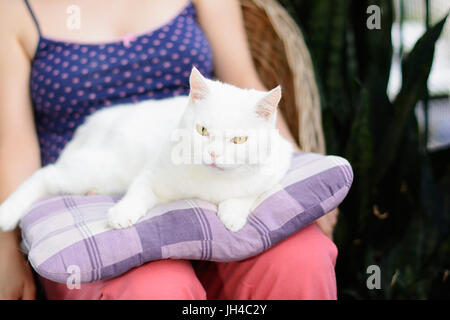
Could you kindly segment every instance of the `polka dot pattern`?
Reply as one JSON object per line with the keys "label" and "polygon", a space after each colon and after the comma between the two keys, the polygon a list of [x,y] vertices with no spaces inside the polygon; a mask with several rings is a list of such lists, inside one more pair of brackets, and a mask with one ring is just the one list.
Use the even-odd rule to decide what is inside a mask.
{"label": "polka dot pattern", "polygon": [[76,128],[85,121],[86,117],[99,109],[121,103],[128,103],[151,99],[160,99],[189,93],[189,73],[194,64],[205,76],[212,77],[213,69],[212,52],[206,37],[198,24],[194,5],[190,2],[188,6],[168,23],[145,34],[128,36],[119,41],[99,44],[86,44],[58,41],[41,36],[32,66],[30,83],[31,95],[35,112],[35,121],[40,144],[42,164],[44,165],[54,162],[65,145],[71,139]]}

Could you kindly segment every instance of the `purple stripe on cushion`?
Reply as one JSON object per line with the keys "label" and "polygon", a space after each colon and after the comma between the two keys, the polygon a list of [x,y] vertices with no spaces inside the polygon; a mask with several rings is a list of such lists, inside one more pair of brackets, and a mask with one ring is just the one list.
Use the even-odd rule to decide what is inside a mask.
{"label": "purple stripe on cushion", "polygon": [[143,256],[142,254],[138,254],[133,256],[132,256],[123,260],[119,261],[114,264],[106,266],[101,269],[101,279],[105,279],[115,277],[120,275],[128,271],[133,268],[141,265],[144,263]]}
{"label": "purple stripe on cushion", "polygon": [[269,231],[266,225],[259,220],[256,215],[252,214],[250,214],[249,218],[251,219],[260,231],[260,233],[264,242],[265,242],[265,248],[263,249],[267,249],[270,248],[271,244],[270,238],[269,238],[267,233]]}
{"label": "purple stripe on cushion", "polygon": [[350,186],[345,186],[336,192],[329,198],[323,201],[322,201],[321,205],[324,212],[325,213],[327,213],[331,211],[337,207],[336,203],[340,203],[343,201],[347,194],[350,188]]}
{"label": "purple stripe on cushion", "polygon": [[317,219],[325,213],[320,205],[316,205],[318,206],[311,207],[306,211],[296,216],[286,223],[283,226],[276,230],[272,230],[269,235],[270,238],[273,246],[287,237],[291,235],[300,229],[308,225]]}
{"label": "purple stripe on cushion", "polygon": [[264,221],[267,227],[271,230],[276,229],[282,224],[286,222],[299,213],[305,211],[301,204],[296,201],[289,193],[288,194],[284,188],[263,201],[258,207],[253,210],[252,215],[257,217]]}
{"label": "purple stripe on cushion", "polygon": [[254,217],[254,215],[250,214],[247,221],[251,226],[253,226],[260,236],[263,244],[263,249],[266,250],[269,246],[269,241],[266,235],[255,220]]}
{"label": "purple stripe on cushion", "polygon": [[57,214],[60,210],[65,208],[63,199],[59,196],[54,196],[50,199],[47,199],[43,202],[39,202],[33,206],[33,208],[22,218],[21,223],[24,226],[29,227],[39,220],[49,216]]}
{"label": "purple stripe on cushion", "polygon": [[[210,243],[212,250],[212,254],[209,260],[216,261],[234,261],[244,259],[252,255],[257,254],[262,251],[264,246],[260,235],[250,223],[245,224],[243,228],[237,232],[232,232],[228,230],[218,218],[216,211],[205,210],[204,212],[211,230],[211,232],[214,236]],[[183,258],[181,255],[179,258]]]}
{"label": "purple stripe on cushion", "polygon": [[352,169],[350,165],[344,165],[346,166],[342,166],[346,174],[348,187],[350,188],[351,185],[353,181],[353,177],[354,178]]}
{"label": "purple stripe on cushion", "polygon": [[[37,222],[45,218],[50,218],[50,217],[60,213],[60,211],[65,209],[66,207],[64,203],[64,196],[56,196],[46,197],[45,200],[41,200],[33,206],[29,213],[28,213],[22,218],[21,225],[27,228],[31,227]],[[71,196],[75,202],[77,206],[86,205],[93,203],[113,203],[115,202],[113,197],[107,196],[94,195],[92,196]]]}
{"label": "purple stripe on cushion", "polygon": [[[35,238],[28,234],[28,237],[32,238],[32,243],[33,247],[39,246],[41,242],[45,241],[59,234],[63,234],[71,230],[75,229],[73,224],[68,224],[62,227],[61,225],[56,222],[52,220],[53,221],[45,222],[47,229],[45,234],[36,234]],[[103,203],[99,204],[99,203],[94,202],[89,206],[85,206],[81,209],[83,216],[83,218],[86,223],[90,223],[96,221],[100,221],[104,220],[107,209],[111,207],[112,203],[109,206]],[[71,212],[66,208],[61,208],[57,210],[60,216],[64,214],[65,215],[71,215]],[[26,231],[30,233],[31,227],[27,226]],[[22,229],[22,233],[25,233],[24,229]],[[50,215],[48,218],[52,217],[54,215]],[[26,237],[24,236],[21,238],[26,239]],[[53,230],[48,227],[53,227]],[[65,212],[61,211],[65,209]]]}
{"label": "purple stripe on cushion", "polygon": [[257,221],[257,222],[260,226],[262,229],[263,230],[267,232],[269,231],[268,227],[266,226],[264,222],[260,220],[257,216],[254,216],[255,221]]}
{"label": "purple stripe on cushion", "polygon": [[81,210],[77,205],[72,196],[63,196],[66,206],[74,218],[76,228],[84,235],[84,241],[88,255],[90,259],[93,266],[92,275],[92,280],[97,281],[99,278],[99,271],[102,266],[102,262],[100,258],[100,254],[94,238],[92,233],[87,225]]}
{"label": "purple stripe on cushion", "polygon": [[[111,230],[98,234],[93,237],[98,248],[104,266],[102,270],[111,265],[115,264],[132,256],[139,256],[143,251],[140,236],[135,227],[117,230]],[[117,252],[117,248],[121,248],[121,250]],[[141,262],[144,260],[140,257]]]}
{"label": "purple stripe on cushion", "polygon": [[[292,195],[300,203],[307,208],[304,212],[296,215],[291,220],[284,224],[279,229],[270,231],[270,236],[273,245],[274,245],[288,236],[316,220],[324,214],[329,212],[337,207],[340,202],[344,199],[348,192],[351,184],[353,175],[350,166],[340,166],[338,167],[332,168],[315,176],[308,184],[311,189],[310,191],[301,188],[305,186],[304,181],[292,185],[285,189]],[[317,202],[318,198],[313,201],[317,204],[308,208],[304,205],[310,201],[305,197],[301,198],[300,194],[312,194],[311,190],[322,190],[323,193],[315,193],[315,196],[320,197],[320,202]],[[329,189],[323,188],[324,183],[323,183],[321,175],[328,173],[331,177],[331,170],[335,179],[341,175],[345,176],[346,179],[335,180],[331,179],[327,179],[327,182]],[[333,180],[335,184],[329,183]],[[291,189],[290,193],[287,189]],[[345,184],[342,183],[344,180]]]}
{"label": "purple stripe on cushion", "polygon": [[62,228],[59,228],[51,231],[47,233],[42,237],[38,239],[35,239],[32,243],[33,247],[37,247],[38,246],[44,241],[48,239],[52,238],[57,235],[63,233],[67,232],[74,229],[74,227],[73,225],[69,225]]}
{"label": "purple stripe on cushion", "polygon": [[77,210],[72,210],[69,196],[62,196],[63,201],[65,206],[72,216],[75,223],[75,228],[80,232],[83,237],[82,243],[83,243],[88,259],[89,263],[91,266],[91,274],[90,276],[92,281],[96,279],[95,271],[98,267],[91,247],[91,239],[90,239],[80,223],[80,219],[78,213],[77,215]]}
{"label": "purple stripe on cushion", "polygon": [[[205,222],[206,232],[206,242],[205,240],[206,248],[206,254],[205,259],[207,260],[211,258],[212,254],[212,249],[211,244],[212,236],[211,227],[209,222],[206,217],[205,212],[205,210],[201,208],[196,208],[197,211],[200,211],[200,215],[201,219]],[[213,213],[216,214],[216,212]]]}
{"label": "purple stripe on cushion", "polygon": [[[94,281],[97,277],[104,278],[105,274],[109,276],[112,271],[122,269],[126,271],[132,267],[138,266],[144,262],[142,255],[142,248],[139,236],[135,228],[127,228],[129,229],[111,230],[93,236],[91,240],[95,242],[98,247],[98,251],[102,256],[103,264],[98,268],[91,266],[92,262],[89,251],[84,239],[62,250],[57,254],[51,257],[37,267],[37,270],[45,270],[46,273],[53,274],[61,274],[61,278],[55,281],[65,282],[68,275],[67,271],[67,267],[71,265],[75,265],[79,267],[81,271],[81,279],[82,283]],[[120,252],[116,248],[121,248]],[[127,263],[129,267],[125,269]],[[121,266],[115,267],[116,264]],[[160,256],[155,259],[162,258]],[[48,278],[54,280],[53,277]]]}
{"label": "purple stripe on cushion", "polygon": [[93,269],[91,265],[91,260],[87,257],[88,253],[84,241],[80,241],[64,249],[38,266],[34,266],[37,271],[43,276],[52,280],[65,283],[69,275],[68,272],[68,267],[74,265],[80,268],[81,274],[80,274],[82,282],[88,282],[92,281],[92,273]]}
{"label": "purple stripe on cushion", "polygon": [[205,260],[204,257],[205,252],[204,245],[203,241],[193,240],[195,241],[188,241],[170,244],[162,247],[162,255],[163,259],[179,259],[200,260]]}
{"label": "purple stripe on cushion", "polygon": [[333,193],[342,188],[343,182],[347,182],[342,167],[338,166],[339,167],[334,167],[301,181],[286,187],[284,190],[292,196],[303,208],[307,209],[316,205],[329,198]]}
{"label": "purple stripe on cushion", "polygon": [[170,211],[160,216],[157,216],[139,223],[135,226],[140,236],[143,248],[160,248],[158,250],[154,249],[150,252],[148,252],[144,249],[144,259],[154,259],[157,257],[161,257],[160,247],[166,245],[180,242],[196,240],[205,240],[204,237],[199,219],[197,218],[192,209],[185,209],[179,210]]}
{"label": "purple stripe on cushion", "polygon": [[202,250],[200,258],[202,260],[206,260],[206,259],[208,255],[208,248],[209,244],[207,240],[204,239],[208,239],[207,230],[206,226],[207,222],[205,221],[204,217],[202,217],[200,210],[196,209],[193,205],[192,209],[188,209],[193,211],[193,214],[195,214],[198,220],[201,233],[202,233],[201,242],[201,250]]}
{"label": "purple stripe on cushion", "polygon": [[[213,234],[220,240],[208,240],[210,243],[212,255],[208,260],[226,262],[240,260],[244,259],[250,256],[256,255],[264,250],[261,242],[261,238],[254,228],[247,224],[240,231],[233,233],[225,229],[221,223],[215,223],[218,219],[210,220]],[[162,248],[163,258],[182,259],[202,260],[201,255],[201,241],[187,241],[185,242],[173,243]]]}

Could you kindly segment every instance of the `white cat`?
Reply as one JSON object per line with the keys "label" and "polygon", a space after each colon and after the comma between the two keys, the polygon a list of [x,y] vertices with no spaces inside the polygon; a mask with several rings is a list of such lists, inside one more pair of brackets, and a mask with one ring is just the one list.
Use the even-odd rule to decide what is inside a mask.
{"label": "white cat", "polygon": [[[194,67],[190,76],[190,96],[145,101],[131,105],[122,105],[103,109],[90,116],[85,123],[78,128],[71,142],[67,144],[57,161],[38,170],[15,191],[0,207],[0,228],[6,231],[14,229],[23,215],[28,211],[34,202],[47,195],[58,194],[84,194],[93,190],[100,194],[126,194],[108,213],[108,223],[114,228],[125,228],[133,225],[151,208],[159,202],[193,198],[198,198],[218,205],[218,217],[230,231],[237,231],[243,227],[254,202],[260,194],[275,186],[286,173],[290,164],[292,145],[275,130],[276,111],[281,95],[280,86],[268,92],[238,88],[234,86],[205,78]],[[263,153],[261,146],[270,146]]]}

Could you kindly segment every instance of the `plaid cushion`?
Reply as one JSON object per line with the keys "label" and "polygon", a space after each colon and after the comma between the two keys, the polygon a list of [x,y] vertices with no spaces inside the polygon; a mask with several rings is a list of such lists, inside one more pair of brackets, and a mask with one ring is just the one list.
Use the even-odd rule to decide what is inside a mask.
{"label": "plaid cushion", "polygon": [[237,261],[259,254],[338,206],[349,190],[353,179],[352,168],[345,159],[334,156],[325,156],[309,153],[300,153],[293,156],[290,170],[277,187],[260,197],[245,226],[237,232],[228,231],[216,215],[216,205],[196,199],[160,204],[150,211],[164,214],[151,218],[143,217],[135,226],[125,229],[112,230],[107,223],[106,212],[121,198],[108,196],[76,196],[66,195],[49,197],[38,202],[21,220],[23,247],[28,254],[29,261],[38,274],[51,280],[65,283],[74,270],[78,270],[81,282],[89,282],[117,276],[148,261],[160,259],[180,259],[226,261]]}

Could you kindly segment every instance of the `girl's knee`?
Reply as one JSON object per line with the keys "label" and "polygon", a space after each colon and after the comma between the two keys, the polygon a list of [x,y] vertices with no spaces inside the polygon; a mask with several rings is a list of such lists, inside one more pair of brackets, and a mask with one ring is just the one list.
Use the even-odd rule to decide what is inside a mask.
{"label": "girl's knee", "polygon": [[206,298],[206,293],[200,282],[196,276],[189,261],[181,260],[161,260],[152,262],[132,270],[104,287],[102,299],[141,300],[201,300]]}
{"label": "girl's knee", "polygon": [[337,249],[333,242],[322,233],[316,225],[310,225],[281,242],[263,254],[259,256],[257,261],[258,269],[263,270],[263,279],[270,290],[266,290],[269,298],[298,299],[336,299],[336,282],[334,269],[337,255]]}
{"label": "girl's knee", "polygon": [[279,266],[290,268],[291,263],[299,267],[311,269],[318,267],[334,268],[337,256],[337,247],[329,238],[325,236],[315,224],[312,224],[302,229],[276,245],[261,256],[262,259],[267,260],[267,263],[272,263],[275,261],[280,261]]}

